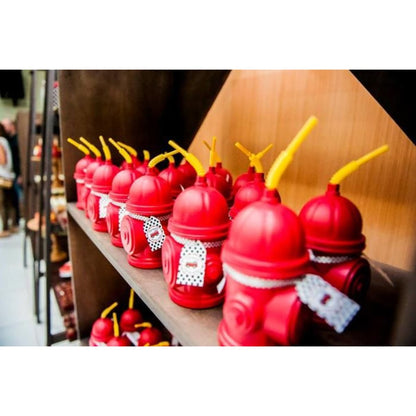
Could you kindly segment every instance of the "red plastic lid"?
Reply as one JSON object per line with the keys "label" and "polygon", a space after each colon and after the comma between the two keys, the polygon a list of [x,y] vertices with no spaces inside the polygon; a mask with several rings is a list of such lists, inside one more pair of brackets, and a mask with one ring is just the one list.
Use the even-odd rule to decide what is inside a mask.
{"label": "red plastic lid", "polygon": [[329,184],[325,195],[314,198],[305,204],[299,215],[305,230],[307,247],[311,249],[329,253],[340,254],[356,254],[362,252],[365,247],[365,237],[362,233],[362,218],[358,209],[351,201],[346,198],[341,196],[339,192],[339,185],[335,185]]}
{"label": "red plastic lid", "polygon": [[114,177],[112,182],[111,191],[108,196],[113,200],[122,203],[126,202],[129,195],[130,188],[134,181],[142,175],[138,171],[133,168],[135,167],[131,164],[126,166],[126,168],[117,173]]}
{"label": "red plastic lid", "polygon": [[173,212],[168,224],[168,231],[182,237],[207,241],[224,238],[226,237],[230,223],[228,215],[228,208],[227,203],[223,195],[214,188],[207,186],[205,178],[198,177],[195,185],[184,190],[177,198],[173,208]]}
{"label": "red plastic lid", "polygon": [[86,155],[77,162],[75,166],[74,175],[73,174],[74,179],[84,179],[86,174],[86,170],[88,167],[94,160],[90,155]]}
{"label": "red plastic lid", "polygon": [[113,179],[120,170],[117,166],[111,163],[111,161],[106,161],[105,163],[97,168],[93,174],[92,189],[97,192],[108,193],[111,189]]}
{"label": "red plastic lid", "polygon": [[169,184],[163,179],[158,176],[152,175],[143,175],[134,181],[130,189],[129,196],[127,201],[126,208],[130,212],[142,215],[163,215],[171,212],[173,207],[173,198]]}
{"label": "red plastic lid", "polygon": [[178,194],[182,192],[182,185],[185,180],[184,174],[177,168],[176,168],[174,163],[170,163],[168,167],[160,172],[159,176],[168,182],[171,187],[172,193],[175,198]]}
{"label": "red plastic lid", "polygon": [[244,186],[255,179],[254,178],[255,168],[252,166],[250,166],[247,172],[246,172],[242,174],[237,177],[233,186],[232,195],[235,196],[239,189],[243,186]]}
{"label": "red plastic lid", "polygon": [[93,180],[93,176],[95,172],[96,169],[100,166],[104,164],[104,161],[100,158],[96,158],[95,160],[88,165],[85,175],[85,182],[88,183],[92,184]]}
{"label": "red plastic lid", "polygon": [[305,244],[304,234],[301,222],[294,212],[280,203],[276,192],[267,190],[260,201],[254,202],[240,212],[231,225],[228,237],[224,244],[221,257],[222,261],[244,274],[269,279],[279,279],[292,278],[305,273],[306,267],[309,261],[309,256]]}
{"label": "red plastic lid", "polygon": [[184,174],[185,178],[184,182],[181,184],[186,188],[190,186],[191,186],[195,183],[197,176],[197,174],[195,170],[191,164],[187,161],[186,161],[178,166],[178,170]]}

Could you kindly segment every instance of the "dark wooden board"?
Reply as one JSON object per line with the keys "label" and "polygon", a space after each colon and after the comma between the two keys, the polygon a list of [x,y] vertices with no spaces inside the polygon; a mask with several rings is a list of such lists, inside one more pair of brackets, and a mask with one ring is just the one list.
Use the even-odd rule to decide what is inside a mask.
{"label": "dark wooden board", "polygon": [[[222,306],[204,310],[191,310],[177,305],[170,299],[166,283],[161,269],[147,270],[138,269],[129,265],[125,251],[112,245],[108,234],[94,231],[89,220],[85,216],[83,211],[78,210],[74,203],[69,203],[68,208],[70,224],[70,238],[74,237],[81,246],[75,247],[72,252],[74,281],[76,297],[76,307],[80,322],[80,336],[88,336],[93,321],[99,317],[100,311],[117,299],[117,293],[121,290],[115,285],[119,284],[118,273],[135,292],[161,322],[179,341],[184,346],[217,346],[217,330],[222,314]],[[114,267],[112,271],[107,271],[111,276],[103,276],[102,268]],[[108,263],[102,260],[103,255],[107,259]],[[91,245],[95,246],[98,250],[94,249]],[[111,283],[111,288],[106,286]]]}

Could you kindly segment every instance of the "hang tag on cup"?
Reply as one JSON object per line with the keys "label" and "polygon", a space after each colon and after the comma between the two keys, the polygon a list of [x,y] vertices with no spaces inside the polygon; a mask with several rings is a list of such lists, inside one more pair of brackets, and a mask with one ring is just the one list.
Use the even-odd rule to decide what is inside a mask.
{"label": "hang tag on cup", "polygon": [[161,223],[159,219],[151,215],[145,222],[144,220],[143,228],[146,238],[150,247],[151,251],[155,251],[161,248],[165,240],[165,234]]}
{"label": "hang tag on cup", "polygon": [[109,205],[110,200],[109,196],[106,194],[104,194],[100,196],[99,203],[99,218],[101,219],[106,218],[107,209],[108,203]]}
{"label": "hang tag on cup", "polygon": [[176,283],[179,284],[192,286],[203,287],[206,263],[206,249],[200,241],[189,241],[184,244],[181,250],[178,271]]}
{"label": "hang tag on cup", "polygon": [[125,335],[130,341],[134,346],[138,346],[138,342],[140,338],[140,332],[135,331],[133,332],[123,332],[122,336],[123,335]]}
{"label": "hang tag on cup", "polygon": [[296,289],[300,300],[320,317],[325,320],[327,324],[334,328],[337,333],[342,333],[359,310],[360,306],[354,301],[349,298],[320,277],[312,274],[307,274],[303,280],[296,285]]}

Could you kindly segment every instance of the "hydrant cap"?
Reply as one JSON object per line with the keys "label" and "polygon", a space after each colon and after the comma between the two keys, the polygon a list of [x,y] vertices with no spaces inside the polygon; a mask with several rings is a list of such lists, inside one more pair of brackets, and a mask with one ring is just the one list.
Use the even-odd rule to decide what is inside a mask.
{"label": "hydrant cap", "polygon": [[362,217],[357,207],[348,199],[339,195],[339,185],[335,185],[329,184],[326,194],[315,198],[306,203],[299,215],[304,227],[306,237],[307,247],[314,250],[330,253],[347,255],[361,253],[365,247],[365,237],[362,233]]}
{"label": "hydrant cap", "polygon": [[110,162],[106,161],[103,165],[99,166],[95,171],[93,175],[92,185],[92,189],[97,192],[108,193],[111,191],[112,181],[116,174],[121,170],[116,166]]}
{"label": "hydrant cap", "polygon": [[74,179],[84,179],[86,174],[86,170],[90,164],[94,162],[94,159],[92,158],[88,155],[86,155],[77,162],[75,166],[74,175],[73,174]]}
{"label": "hydrant cap", "polygon": [[167,168],[163,170],[159,173],[159,177],[160,177],[167,181],[171,187],[172,193],[175,198],[182,190],[181,185],[182,187],[184,180],[185,182],[185,177],[183,173],[177,168],[176,168],[174,164],[170,164]]}
{"label": "hydrant cap", "polygon": [[130,189],[129,195],[126,206],[127,210],[140,215],[161,215],[170,213],[172,211],[173,203],[173,199],[171,189],[168,183],[164,179],[154,175],[144,175],[135,180]]}
{"label": "hydrant cap", "polygon": [[132,166],[126,168],[120,171],[115,175],[112,184],[111,191],[108,196],[114,201],[124,203],[127,199],[129,194],[130,188],[134,181],[142,175]]}
{"label": "hydrant cap", "polygon": [[230,217],[233,218],[244,208],[251,203],[260,200],[264,192],[265,188],[264,182],[256,182],[252,181],[241,187],[236,194],[234,199],[234,203],[230,210]]}
{"label": "hydrant cap", "polygon": [[198,177],[195,185],[188,188],[178,195],[173,208],[173,212],[168,224],[168,231],[182,237],[194,239],[199,239],[207,241],[215,239],[225,238],[227,234],[229,226],[228,209],[227,203],[223,195],[215,189],[206,185],[203,178]]}
{"label": "hydrant cap", "polygon": [[278,202],[278,197],[268,201],[263,198],[259,201],[255,202],[244,208],[232,222],[228,237],[224,244],[221,257],[222,261],[238,271],[248,275],[268,279],[280,279],[293,278],[305,273],[306,267],[309,261],[309,256],[305,244],[304,232],[298,216],[291,210]]}
{"label": "hydrant cap", "polygon": [[85,177],[85,182],[88,183],[92,184],[93,180],[93,176],[95,172],[95,170],[99,167],[104,163],[102,159],[100,158],[101,159],[96,159],[89,164],[86,170]]}

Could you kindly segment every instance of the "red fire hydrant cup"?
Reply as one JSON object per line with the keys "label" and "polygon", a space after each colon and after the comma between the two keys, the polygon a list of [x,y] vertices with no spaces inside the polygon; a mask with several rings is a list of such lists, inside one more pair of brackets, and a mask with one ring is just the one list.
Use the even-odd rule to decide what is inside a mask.
{"label": "red fire hydrant cup", "polygon": [[124,209],[129,195],[130,188],[134,181],[142,175],[138,171],[134,169],[134,165],[126,163],[125,168],[118,173],[116,175],[113,180],[111,191],[109,194],[109,203],[107,207],[106,219],[108,232],[110,234],[111,242],[115,247],[123,247],[120,232],[120,209]]}
{"label": "red fire hydrant cup", "polygon": [[311,251],[310,273],[314,273],[320,276],[346,295],[359,303],[363,302],[371,280],[371,271],[367,260],[360,256],[365,247],[365,237],[362,233],[362,217],[357,207],[348,199],[340,195],[339,185],[329,184],[326,193],[307,202],[300,212],[299,216],[305,230],[307,248]]}
{"label": "red fire hydrant cup", "polygon": [[184,190],[175,201],[173,212],[168,224],[170,235],[166,237],[162,250],[162,263],[165,279],[168,284],[170,298],[176,303],[187,308],[200,309],[212,307],[221,304],[224,298],[222,265],[220,257],[223,242],[227,235],[229,226],[227,202],[220,192],[213,188],[207,186],[205,178],[198,177],[195,185]]}
{"label": "red fire hydrant cup", "polygon": [[111,190],[113,178],[119,173],[120,169],[111,162],[111,160],[107,160],[103,165],[98,167],[94,172],[91,190],[87,200],[87,208],[89,217],[92,222],[93,228],[96,231],[103,232],[107,232],[106,211],[109,202],[108,195]]}
{"label": "red fire hydrant cup", "polygon": [[223,309],[223,317],[218,330],[219,345],[251,346],[272,345],[293,345],[299,343],[304,327],[309,324],[310,316],[309,309],[300,302],[295,288],[296,280],[305,273],[309,259],[305,244],[303,228],[296,214],[288,208],[280,204],[277,192],[266,190],[261,200],[253,203],[244,208],[233,221],[221,255],[226,275],[226,297]]}
{"label": "red fire hydrant cup", "polygon": [[128,255],[127,257],[129,264],[135,267],[148,269],[161,267],[161,248],[168,232],[167,227],[167,221],[172,212],[173,200],[170,186],[165,180],[153,174],[146,174],[135,181],[131,186],[128,199],[126,205],[126,214],[121,221],[120,234],[123,247]]}

